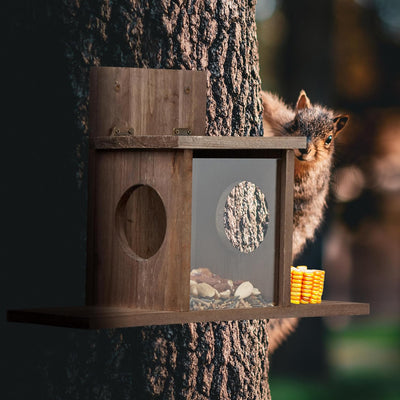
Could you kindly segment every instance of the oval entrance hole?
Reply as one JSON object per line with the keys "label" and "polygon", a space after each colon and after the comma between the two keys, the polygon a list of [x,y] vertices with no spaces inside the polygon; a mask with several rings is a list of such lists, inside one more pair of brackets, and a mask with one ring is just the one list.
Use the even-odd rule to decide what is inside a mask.
{"label": "oval entrance hole", "polygon": [[138,185],[129,189],[122,197],[117,208],[117,228],[123,245],[128,252],[133,252],[133,255],[140,259],[148,259],[157,253],[163,242],[166,230],[166,211],[162,200],[158,193],[151,187],[147,185]]}

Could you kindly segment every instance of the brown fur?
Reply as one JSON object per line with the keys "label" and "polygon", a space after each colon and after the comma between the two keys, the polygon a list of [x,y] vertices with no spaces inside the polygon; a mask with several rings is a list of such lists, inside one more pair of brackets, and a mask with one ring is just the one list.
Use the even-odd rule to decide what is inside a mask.
{"label": "brown fur", "polygon": [[[292,253],[293,259],[300,254],[308,240],[312,240],[322,220],[329,188],[332,160],[334,149],[334,140],[339,132],[343,129],[349,119],[347,115],[336,115],[333,111],[318,105],[312,105],[305,92],[301,91],[296,105],[293,111],[276,96],[266,92],[262,93],[264,130],[267,136],[305,136],[307,140],[307,149],[295,149],[294,213],[293,218],[293,249]],[[270,351],[274,350],[278,345],[297,325],[297,319],[283,319],[269,324]]]}
{"label": "brown fur", "polygon": [[285,125],[295,117],[295,112],[283,103],[283,101],[277,96],[271,93],[267,92],[261,92],[262,103],[263,107],[263,116],[264,136],[281,136]]}
{"label": "brown fur", "polygon": [[[312,105],[305,92],[301,91],[296,107],[292,110],[276,96],[267,92],[262,93],[264,129],[266,136],[305,136],[307,140],[307,150],[295,149],[295,156],[294,214],[293,251],[293,258],[300,254],[307,241],[313,239],[316,230],[321,223],[325,206],[326,197],[328,193],[331,171],[332,157],[334,149],[334,140],[337,134],[343,129],[349,117],[345,115],[336,116],[333,111],[318,105]],[[327,144],[327,140],[331,135],[331,142]]]}
{"label": "brown fur", "polygon": [[294,332],[299,322],[298,318],[284,318],[280,319],[272,319],[268,320],[267,328],[268,344],[268,351],[271,355],[289,335]]}

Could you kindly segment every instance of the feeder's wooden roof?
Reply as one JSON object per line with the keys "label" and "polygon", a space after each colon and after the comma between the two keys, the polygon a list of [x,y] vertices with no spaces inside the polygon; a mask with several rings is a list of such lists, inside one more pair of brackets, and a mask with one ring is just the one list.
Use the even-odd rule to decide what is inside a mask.
{"label": "feeder's wooden roof", "polygon": [[96,149],[100,150],[135,149],[196,149],[241,150],[256,149],[260,150],[273,149],[297,149],[306,147],[306,137],[250,137],[204,136],[169,136],[165,135],[155,136],[127,136],[95,137],[91,140],[91,146]]}

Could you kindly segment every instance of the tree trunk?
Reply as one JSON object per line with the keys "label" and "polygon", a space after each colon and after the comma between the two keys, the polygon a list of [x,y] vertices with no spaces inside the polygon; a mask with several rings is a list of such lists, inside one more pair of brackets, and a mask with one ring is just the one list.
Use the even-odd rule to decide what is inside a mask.
{"label": "tree trunk", "polygon": [[[65,95],[71,115],[76,120],[76,131],[81,134],[77,144],[77,178],[79,184],[85,183],[88,124],[88,98],[89,66],[109,66],[204,70],[208,72],[207,119],[207,135],[262,136],[262,113],[255,19],[255,0],[215,1],[122,0],[115,2],[110,0],[74,1],[63,0],[59,3],[41,1],[37,6],[49,25],[46,29],[51,36],[51,27],[62,22],[63,29],[54,31],[60,34],[60,45],[65,47],[65,66],[55,64],[54,68],[66,68],[71,91]],[[66,364],[67,382],[63,384],[55,382],[55,372],[51,366],[46,369],[50,398],[84,398],[177,399],[269,399],[266,321],[223,322],[123,329],[90,333],[84,337],[75,332]]]}
{"label": "tree trunk", "polygon": [[[71,71],[70,76],[78,103],[78,118],[85,128],[87,123],[87,87],[88,65],[107,65],[137,67],[208,70],[207,135],[262,135],[261,121],[260,84],[254,14],[255,2],[239,0],[234,2],[203,1],[120,1],[115,5],[108,1],[69,4],[63,14],[72,34],[68,55]],[[200,323],[196,324],[144,328],[140,333],[141,351],[138,360],[143,366],[143,393],[165,399],[203,399],[212,398],[263,399],[269,397],[267,375],[268,371],[266,321],[240,322]]]}
{"label": "tree trunk", "polygon": [[122,0],[115,4],[109,0],[84,2],[79,1],[73,2],[65,0],[65,9],[62,13],[69,34],[67,55],[71,69],[70,79],[73,84],[76,97],[80,104],[78,118],[86,127],[87,117],[87,101],[88,67],[92,65],[111,66],[200,70],[208,70],[207,135],[253,136],[262,135],[262,108],[260,98],[260,81],[258,67],[258,53],[255,20],[255,1],[238,0],[229,2],[221,1],[182,1],[161,0],[157,1],[145,0],[136,1]]}

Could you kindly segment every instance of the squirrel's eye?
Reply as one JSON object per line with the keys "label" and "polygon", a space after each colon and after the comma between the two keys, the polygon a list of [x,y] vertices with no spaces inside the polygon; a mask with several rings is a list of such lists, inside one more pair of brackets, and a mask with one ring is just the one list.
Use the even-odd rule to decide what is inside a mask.
{"label": "squirrel's eye", "polygon": [[329,135],[325,142],[325,145],[329,145],[332,141],[333,138],[332,135]]}

